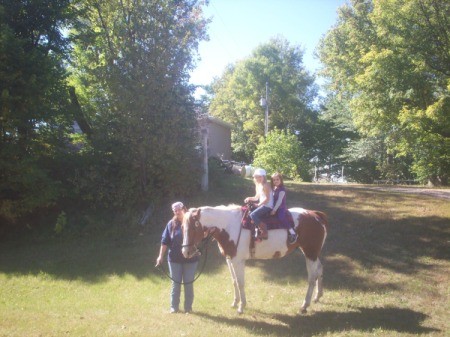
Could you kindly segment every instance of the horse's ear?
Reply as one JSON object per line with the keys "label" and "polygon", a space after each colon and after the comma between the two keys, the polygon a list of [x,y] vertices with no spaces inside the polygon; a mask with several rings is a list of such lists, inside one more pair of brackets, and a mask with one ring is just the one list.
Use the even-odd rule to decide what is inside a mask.
{"label": "horse's ear", "polygon": [[194,209],[192,212],[193,217],[198,220],[200,219],[200,214],[201,210],[199,207],[198,209]]}

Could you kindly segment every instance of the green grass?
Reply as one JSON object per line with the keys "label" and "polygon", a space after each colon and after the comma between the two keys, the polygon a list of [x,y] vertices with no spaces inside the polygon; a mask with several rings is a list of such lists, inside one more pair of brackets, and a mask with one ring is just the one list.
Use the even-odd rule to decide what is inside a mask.
{"label": "green grass", "polygon": [[[229,307],[232,301],[232,287],[225,261],[219,254],[215,243],[210,245],[205,271],[195,283],[194,315],[168,314],[170,283],[154,266],[159,247],[160,233],[171,214],[168,208],[167,219],[155,219],[142,237],[133,232],[126,235],[94,237],[89,236],[27,239],[2,242],[0,248],[0,336],[261,336],[448,336],[450,328],[448,324],[450,259],[448,246],[450,238],[450,203],[446,200],[423,196],[385,191],[372,191],[360,185],[317,185],[288,182],[288,205],[324,210],[330,218],[331,228],[323,253],[325,293],[321,303],[311,305],[307,315],[296,315],[306,292],[306,270],[303,256],[298,251],[280,260],[248,262],[246,272],[248,307],[242,316]],[[224,175],[224,179],[209,192],[186,201],[187,206],[241,203],[244,197],[254,193],[252,180]]]}

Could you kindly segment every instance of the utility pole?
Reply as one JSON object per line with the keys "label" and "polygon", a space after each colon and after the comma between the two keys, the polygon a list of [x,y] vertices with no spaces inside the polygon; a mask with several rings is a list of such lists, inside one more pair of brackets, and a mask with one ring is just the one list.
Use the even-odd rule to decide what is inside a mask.
{"label": "utility pole", "polygon": [[268,133],[269,119],[269,104],[268,93],[269,89],[268,82],[266,82],[266,89],[265,98],[263,97],[261,97],[260,101],[260,105],[265,108],[264,129],[264,135],[266,138]]}
{"label": "utility pole", "polygon": [[203,157],[203,173],[201,181],[201,187],[202,191],[208,191],[209,187],[209,180],[208,159],[208,131],[207,124],[208,120],[206,118],[206,125],[201,128],[202,141]]}

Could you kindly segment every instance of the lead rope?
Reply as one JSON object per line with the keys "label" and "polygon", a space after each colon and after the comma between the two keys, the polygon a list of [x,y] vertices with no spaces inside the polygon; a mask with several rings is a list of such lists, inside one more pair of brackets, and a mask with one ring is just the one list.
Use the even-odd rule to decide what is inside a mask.
{"label": "lead rope", "polygon": [[[194,279],[193,281],[187,282],[181,281],[183,282],[179,282],[175,280],[171,277],[170,273],[167,272],[163,265],[163,264],[157,266],[158,269],[167,277],[175,283],[178,284],[182,285],[186,285],[194,283],[200,276],[203,272],[204,268],[206,264],[207,257],[208,243],[210,239],[211,235],[210,234],[201,242],[204,242],[205,248],[205,254],[204,254],[205,257],[200,271]],[[203,254],[199,249],[200,255],[203,255]]]}

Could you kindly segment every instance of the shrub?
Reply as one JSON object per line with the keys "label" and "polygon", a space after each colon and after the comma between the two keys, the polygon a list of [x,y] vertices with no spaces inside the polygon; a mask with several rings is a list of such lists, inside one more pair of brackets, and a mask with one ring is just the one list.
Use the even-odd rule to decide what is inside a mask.
{"label": "shrub", "polygon": [[264,168],[269,174],[273,174],[275,172],[281,172],[285,177],[297,180],[310,180],[309,173],[310,165],[306,159],[306,152],[301,143],[294,134],[291,134],[286,131],[275,129],[268,133],[266,138],[261,140],[255,152],[254,166]]}

